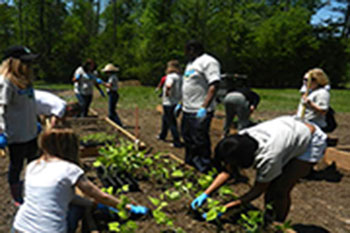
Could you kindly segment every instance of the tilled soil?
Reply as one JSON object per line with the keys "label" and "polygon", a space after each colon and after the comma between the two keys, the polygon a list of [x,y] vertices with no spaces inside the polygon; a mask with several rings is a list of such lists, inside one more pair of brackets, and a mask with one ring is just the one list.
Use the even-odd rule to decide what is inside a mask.
{"label": "tilled soil", "polygon": [[[317,166],[317,176],[302,180],[294,189],[292,193],[292,204],[288,219],[292,221],[293,228],[299,233],[320,233],[324,232],[339,233],[350,232],[350,172],[338,169],[333,166],[327,166],[321,162]],[[161,125],[161,113],[155,109],[153,110],[139,110],[138,117],[139,127],[138,131],[140,140],[145,142],[147,146],[152,147],[152,152],[163,151],[176,155],[180,158],[184,157],[184,148],[172,148],[171,143],[171,136],[169,131],[169,142],[158,141],[156,137]],[[191,200],[183,196],[179,201],[172,203],[169,211],[175,226],[179,226],[187,232],[217,232],[217,227],[213,224],[198,221],[188,214],[189,204]],[[7,174],[8,158],[3,156],[0,166],[0,184],[2,188],[0,192],[1,197],[0,232],[9,232],[16,209],[12,203],[7,182]],[[110,133],[118,133],[100,118],[91,117],[84,120],[80,119],[71,123],[73,128],[80,136],[99,131],[106,131]],[[346,145],[349,141],[350,120],[350,114],[338,114],[336,116],[339,127],[329,136],[338,138],[338,145]],[[148,181],[140,182],[142,193],[131,193],[130,196],[139,203],[148,206],[152,206],[147,197],[156,196],[161,192]],[[135,133],[135,110],[118,109],[119,114],[125,126],[131,133]],[[213,148],[220,139],[223,122],[222,113],[218,112],[212,123],[211,134]],[[137,232],[158,232],[162,229],[151,219],[137,221],[139,228]],[[280,113],[256,111],[252,117],[256,120],[266,120],[281,115]],[[249,184],[241,184],[232,185],[236,194],[242,194],[249,189]],[[224,224],[224,232],[239,232],[239,228],[233,224]],[[107,106],[94,106],[100,116],[106,116]],[[254,179],[254,173],[251,169],[243,173],[248,177],[251,185]],[[263,208],[263,196],[252,203],[259,208]]]}

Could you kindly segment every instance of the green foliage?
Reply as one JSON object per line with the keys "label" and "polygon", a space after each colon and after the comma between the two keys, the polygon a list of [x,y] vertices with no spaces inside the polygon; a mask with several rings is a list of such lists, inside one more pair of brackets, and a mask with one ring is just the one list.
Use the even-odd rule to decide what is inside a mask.
{"label": "green foliage", "polygon": [[108,141],[111,142],[115,141],[116,138],[115,135],[111,135],[104,132],[99,132],[97,133],[85,135],[81,138],[83,142],[87,143],[88,142],[95,142],[100,143]]}
{"label": "green foliage", "polygon": [[245,229],[247,233],[259,233],[263,232],[262,230],[262,226],[264,222],[264,215],[262,211],[258,210],[251,210],[246,214],[242,213],[239,222]]}

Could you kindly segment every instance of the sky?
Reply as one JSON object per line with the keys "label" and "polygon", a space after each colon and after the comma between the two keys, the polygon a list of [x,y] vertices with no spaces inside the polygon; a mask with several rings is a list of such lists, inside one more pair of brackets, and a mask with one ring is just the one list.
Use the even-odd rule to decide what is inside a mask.
{"label": "sky", "polygon": [[337,7],[342,5],[338,3],[337,4],[334,0],[330,0],[328,5],[319,10],[312,18],[311,21],[312,24],[322,24],[322,20],[328,19],[331,18],[334,20],[342,15],[339,13],[332,12],[332,7]]}

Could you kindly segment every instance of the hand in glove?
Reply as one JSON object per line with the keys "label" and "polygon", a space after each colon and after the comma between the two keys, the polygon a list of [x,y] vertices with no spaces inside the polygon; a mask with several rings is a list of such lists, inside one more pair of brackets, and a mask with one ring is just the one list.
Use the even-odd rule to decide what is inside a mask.
{"label": "hand in glove", "polygon": [[193,210],[197,209],[199,207],[203,204],[204,204],[204,203],[209,196],[205,193],[202,193],[201,195],[196,198],[196,199],[192,201],[191,206]]}
{"label": "hand in glove", "polygon": [[0,149],[4,149],[7,145],[8,144],[6,135],[3,133],[1,133],[0,136]]}
{"label": "hand in glove", "polygon": [[205,108],[201,107],[198,111],[196,115],[196,117],[202,119],[206,116],[207,112]]}
{"label": "hand in glove", "polygon": [[147,207],[141,206],[136,206],[131,204],[129,205],[130,207],[130,212],[134,214],[142,215],[146,215],[148,213],[149,209]]}

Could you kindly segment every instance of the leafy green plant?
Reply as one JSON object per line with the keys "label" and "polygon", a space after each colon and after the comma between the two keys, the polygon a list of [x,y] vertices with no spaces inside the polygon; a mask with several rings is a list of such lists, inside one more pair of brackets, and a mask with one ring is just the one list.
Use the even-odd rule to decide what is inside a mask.
{"label": "leafy green plant", "polygon": [[264,222],[264,215],[262,211],[258,210],[250,210],[252,211],[248,211],[247,214],[242,213],[241,215],[241,219],[238,222],[243,226],[247,233],[258,233],[262,232],[262,229],[261,229]]}
{"label": "leafy green plant", "polygon": [[222,214],[226,212],[226,207],[221,205],[220,206],[220,201],[212,199],[213,198],[208,198],[208,205],[209,211],[207,213],[206,221],[210,222],[208,221],[218,220],[218,217]]}
{"label": "leafy green plant", "polygon": [[173,226],[173,222],[162,209],[167,206],[168,206],[168,204],[167,202],[162,199],[164,199],[164,195],[162,193],[160,196],[160,199],[152,197],[149,197],[149,199],[154,206],[156,206],[156,209],[152,211],[153,216],[157,224],[162,224],[171,227]]}
{"label": "leafy green plant", "polygon": [[115,141],[116,138],[115,135],[108,134],[104,132],[96,132],[98,133],[90,134],[83,136],[81,140],[85,143],[92,142],[94,142],[101,143],[110,141],[111,142]]}

